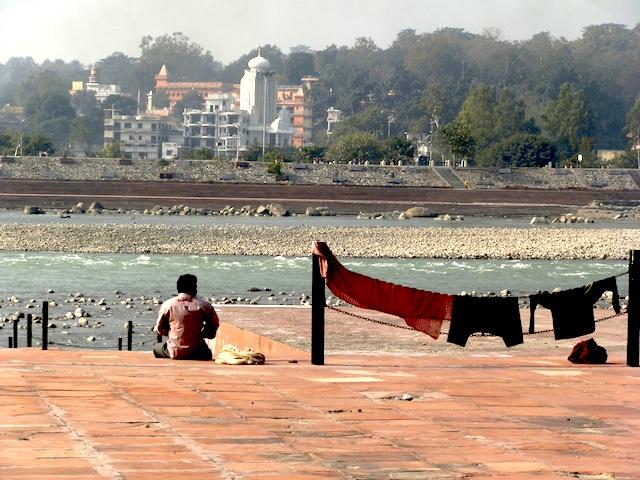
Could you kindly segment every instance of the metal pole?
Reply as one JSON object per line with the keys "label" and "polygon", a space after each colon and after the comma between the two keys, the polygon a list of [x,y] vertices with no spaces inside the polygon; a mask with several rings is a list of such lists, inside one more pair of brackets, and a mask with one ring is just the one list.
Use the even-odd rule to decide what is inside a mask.
{"label": "metal pole", "polygon": [[311,363],[314,365],[324,365],[324,342],[325,306],[326,302],[325,293],[325,282],[321,275],[319,257],[316,255],[312,255],[312,296],[311,341]]}
{"label": "metal pole", "polygon": [[240,135],[240,124],[237,124],[236,145],[236,162],[240,161],[239,160],[239,155]]}
{"label": "metal pole", "polygon": [[27,314],[27,347],[32,347],[32,314]]}
{"label": "metal pole", "polygon": [[48,350],[48,309],[49,305],[48,301],[43,301],[42,308],[42,350]]}
{"label": "metal pole", "polygon": [[117,342],[117,348],[120,352],[122,350],[123,342],[123,341],[122,337],[118,337]]}
{"label": "metal pole", "polygon": [[266,116],[267,94],[267,76],[266,72],[262,72],[263,78],[263,119],[262,117],[263,123],[263,130],[262,153],[263,161],[264,159],[265,151],[266,147]]}
{"label": "metal pole", "polygon": [[14,319],[13,322],[13,348],[18,348],[18,327],[19,319]]}
{"label": "metal pole", "polygon": [[132,339],[133,327],[132,322],[130,319],[127,323],[127,350],[130,351],[132,350]]}
{"label": "metal pole", "polygon": [[628,324],[627,347],[627,366],[636,367],[640,366],[639,358],[640,338],[640,250],[630,250],[629,271],[629,299],[627,308]]}
{"label": "metal pole", "polygon": [[8,348],[11,349],[13,348],[13,337],[9,336],[8,339]]}
{"label": "metal pole", "polygon": [[20,140],[20,157],[22,157],[23,153],[23,129],[24,119],[21,120]]}

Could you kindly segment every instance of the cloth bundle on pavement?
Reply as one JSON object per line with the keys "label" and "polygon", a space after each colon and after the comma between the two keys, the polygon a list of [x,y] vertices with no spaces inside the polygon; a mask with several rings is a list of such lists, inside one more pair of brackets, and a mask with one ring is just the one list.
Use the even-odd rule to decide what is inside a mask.
{"label": "cloth bundle on pavement", "polygon": [[602,364],[606,363],[608,356],[605,348],[598,345],[593,338],[579,342],[575,345],[568,359],[571,363],[580,364]]}
{"label": "cloth bundle on pavement", "polygon": [[250,349],[240,350],[234,345],[226,344],[221,351],[215,358],[215,363],[219,364],[240,365],[263,364],[265,363],[265,357],[262,353],[256,352]]}

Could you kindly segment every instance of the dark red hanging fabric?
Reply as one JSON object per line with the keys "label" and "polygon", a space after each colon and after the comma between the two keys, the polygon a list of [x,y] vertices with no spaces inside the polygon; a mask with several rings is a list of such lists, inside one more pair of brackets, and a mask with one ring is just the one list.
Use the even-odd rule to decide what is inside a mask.
{"label": "dark red hanging fabric", "polygon": [[375,279],[349,270],[341,264],[333,254],[325,242],[315,241],[311,252],[319,257],[321,274],[326,280],[326,285],[335,296],[357,307],[378,311],[397,316],[404,319],[407,325],[436,339],[440,334],[442,322],[451,320],[453,296],[399,285]]}

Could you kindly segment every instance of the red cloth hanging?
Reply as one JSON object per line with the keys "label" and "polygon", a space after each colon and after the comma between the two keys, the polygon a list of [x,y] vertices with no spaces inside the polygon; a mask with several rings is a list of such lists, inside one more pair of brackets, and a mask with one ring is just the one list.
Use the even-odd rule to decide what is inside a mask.
{"label": "red cloth hanging", "polygon": [[407,325],[436,339],[440,334],[442,322],[451,320],[453,295],[432,292],[399,285],[375,279],[349,270],[341,264],[333,254],[325,242],[315,241],[311,252],[319,257],[321,276],[326,279],[326,285],[335,296],[357,307],[378,311],[394,315],[404,319]]}

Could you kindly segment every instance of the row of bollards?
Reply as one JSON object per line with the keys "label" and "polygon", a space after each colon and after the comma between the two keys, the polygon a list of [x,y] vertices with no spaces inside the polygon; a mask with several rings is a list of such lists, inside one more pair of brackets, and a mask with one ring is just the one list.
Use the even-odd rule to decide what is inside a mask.
{"label": "row of bollards", "polygon": [[[47,350],[49,342],[48,339],[48,327],[49,323],[48,318],[48,310],[49,304],[47,300],[42,303],[42,350]],[[24,318],[24,314],[20,314],[17,318],[13,320],[13,327],[12,336],[8,337],[8,348],[18,348],[18,327],[21,318]],[[26,336],[26,347],[32,347],[33,331],[33,319],[32,314],[26,314]],[[133,329],[133,324],[130,319],[127,323],[127,350],[132,351]],[[118,350],[122,350],[123,342],[122,336],[117,338],[117,346]],[[157,339],[158,343],[162,341],[162,336],[158,334]]]}

